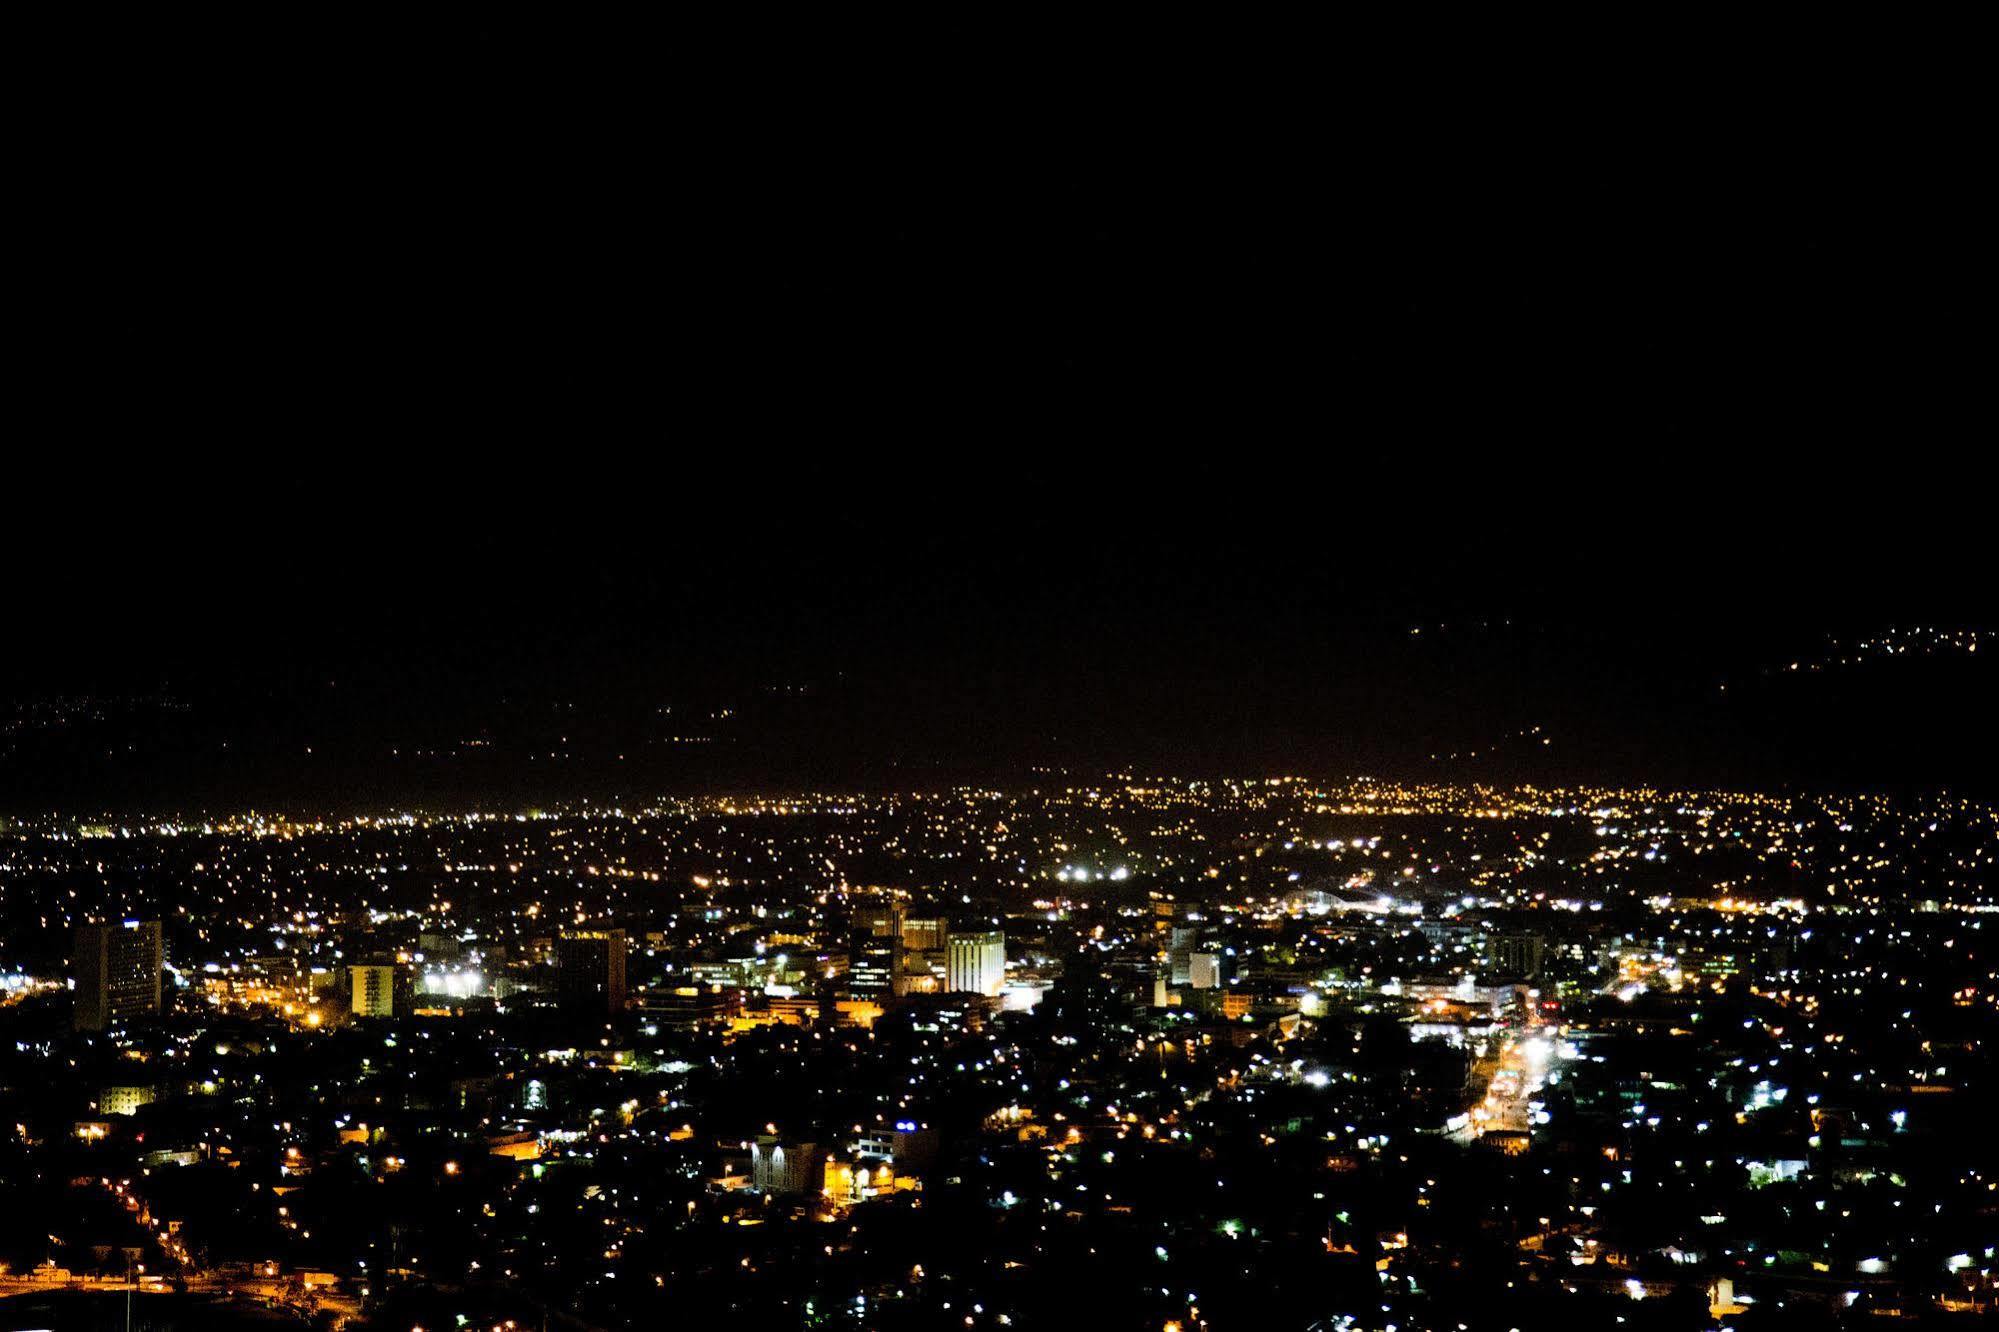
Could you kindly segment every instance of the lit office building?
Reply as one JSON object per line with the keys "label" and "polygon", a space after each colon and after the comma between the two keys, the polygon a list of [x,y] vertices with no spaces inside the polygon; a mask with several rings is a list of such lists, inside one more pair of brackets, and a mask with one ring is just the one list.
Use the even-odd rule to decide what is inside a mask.
{"label": "lit office building", "polygon": [[75,987],[74,1025],[78,1031],[101,1031],[159,1015],[162,1005],[163,946],[161,921],[130,921],[117,925],[81,925],[76,928],[73,968]]}
{"label": "lit office building", "polygon": [[901,960],[900,935],[885,935],[866,930],[858,930],[850,936],[846,983],[849,997],[881,1000],[892,995]]}
{"label": "lit office building", "polygon": [[365,964],[350,967],[351,1011],[357,1017],[394,1017],[400,1007],[407,1008],[407,1001],[398,1004],[400,986],[397,966],[390,964]]}
{"label": "lit office building", "polygon": [[824,1155],[813,1142],[785,1142],[773,1135],[760,1135],[751,1146],[752,1186],[760,1192],[775,1196],[817,1194],[824,1187]]}
{"label": "lit office building", "polygon": [[946,965],[946,990],[955,993],[975,993],[991,997],[999,995],[1005,980],[1005,953],[1004,934],[999,931],[981,931],[963,934],[953,934],[949,940]]}
{"label": "lit office building", "polygon": [[627,939],[622,929],[566,933],[556,941],[557,993],[562,1007],[610,1016],[621,1012],[625,1006]]}

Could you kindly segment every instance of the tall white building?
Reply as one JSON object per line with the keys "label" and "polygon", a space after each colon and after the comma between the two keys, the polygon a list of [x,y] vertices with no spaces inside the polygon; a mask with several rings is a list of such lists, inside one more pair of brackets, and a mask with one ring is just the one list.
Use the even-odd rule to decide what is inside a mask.
{"label": "tall white building", "polygon": [[969,992],[995,997],[999,995],[1005,980],[1005,951],[1004,934],[1000,931],[983,931],[964,934],[952,934],[948,940],[946,964],[946,989],[951,992]]}

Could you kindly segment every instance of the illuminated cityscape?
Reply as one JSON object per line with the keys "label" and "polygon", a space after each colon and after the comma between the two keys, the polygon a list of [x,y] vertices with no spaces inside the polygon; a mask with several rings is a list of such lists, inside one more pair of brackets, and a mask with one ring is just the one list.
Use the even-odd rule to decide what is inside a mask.
{"label": "illuminated cityscape", "polygon": [[630,11],[315,12],[310,31],[181,12],[94,16],[80,43],[23,44],[6,377],[17,446],[0,468],[0,1332],[1927,1332],[1999,1325],[1999,544],[1976,442],[1992,433],[1984,79],[1941,69],[1946,33],[1898,61],[1880,14],[1853,55],[1818,48],[1819,16],[1764,53],[1726,35],[1649,87],[1610,41],[1554,79],[1475,47],[1492,89],[1433,58],[1370,78],[1380,53],[1261,33],[1239,54],[1207,13],[1185,54],[1157,48],[1150,11],[1092,52],[1064,26],[980,80],[960,42],[903,21],[885,69],[806,42],[818,89],[776,51],[789,14],[732,45]]}
{"label": "illuminated cityscape", "polygon": [[1442,1325],[1470,1314],[1464,1281],[1524,1327],[1638,1302],[1754,1328],[1836,1309],[1989,1309],[1999,1185],[1979,1122],[1999,1076],[1988,1031],[1999,1016],[1999,806],[1978,801],[1268,779],[1192,780],[1125,774],[1085,784],[675,799],[640,808],[217,822],[9,820],[0,857],[9,908],[98,947],[164,926],[165,954],[125,950],[107,982],[144,970],[166,999],[88,1020],[85,955],[71,999],[63,958],[10,948],[8,1290],[121,1281],[143,1266],[143,1289],[238,1290],[331,1315],[532,1326],[549,1310],[607,1327],[686,1316],[750,1317],[772,1326],[1243,1326]]}

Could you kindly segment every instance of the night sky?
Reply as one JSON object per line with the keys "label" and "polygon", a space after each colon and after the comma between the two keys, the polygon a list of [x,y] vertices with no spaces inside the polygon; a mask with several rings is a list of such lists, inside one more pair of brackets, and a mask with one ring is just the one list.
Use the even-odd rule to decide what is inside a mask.
{"label": "night sky", "polygon": [[1076,102],[1030,86],[960,119],[891,104],[804,116],[707,85],[650,98],[622,80],[580,103],[554,93],[520,34],[428,33],[386,71],[243,100],[185,84],[150,113],[78,97],[36,160],[13,277],[11,374],[31,442],[8,478],[1,702],[19,718],[62,700],[110,700],[94,719],[19,731],[0,757],[5,808],[547,800],[674,788],[1021,776],[1039,767],[1992,788],[1994,651],[1780,679],[1759,673],[1892,626],[1999,629],[1982,445],[1992,273],[1946,105],[1776,109],[1750,126],[1664,104],[1628,119],[1552,104],[1514,118],[1409,114],[1396,102],[1318,107]]}

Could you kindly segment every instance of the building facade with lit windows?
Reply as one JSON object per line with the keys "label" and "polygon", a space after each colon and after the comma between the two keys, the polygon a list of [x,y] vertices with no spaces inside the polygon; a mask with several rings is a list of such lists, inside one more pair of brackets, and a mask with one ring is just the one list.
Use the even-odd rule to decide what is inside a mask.
{"label": "building facade with lit windows", "polygon": [[999,995],[1005,980],[1005,940],[1002,931],[980,931],[951,935],[947,949],[946,988],[951,993],[973,993],[991,997]]}
{"label": "building facade with lit windows", "polygon": [[130,920],[118,925],[88,924],[76,928],[73,967],[75,986],[74,1026],[80,1031],[101,1031],[159,1015],[162,1008],[163,939],[161,921]]}
{"label": "building facade with lit windows", "polygon": [[401,993],[405,987],[399,976],[399,969],[391,964],[363,964],[349,968],[351,992],[351,1012],[358,1017],[392,1017],[408,1005]]}

